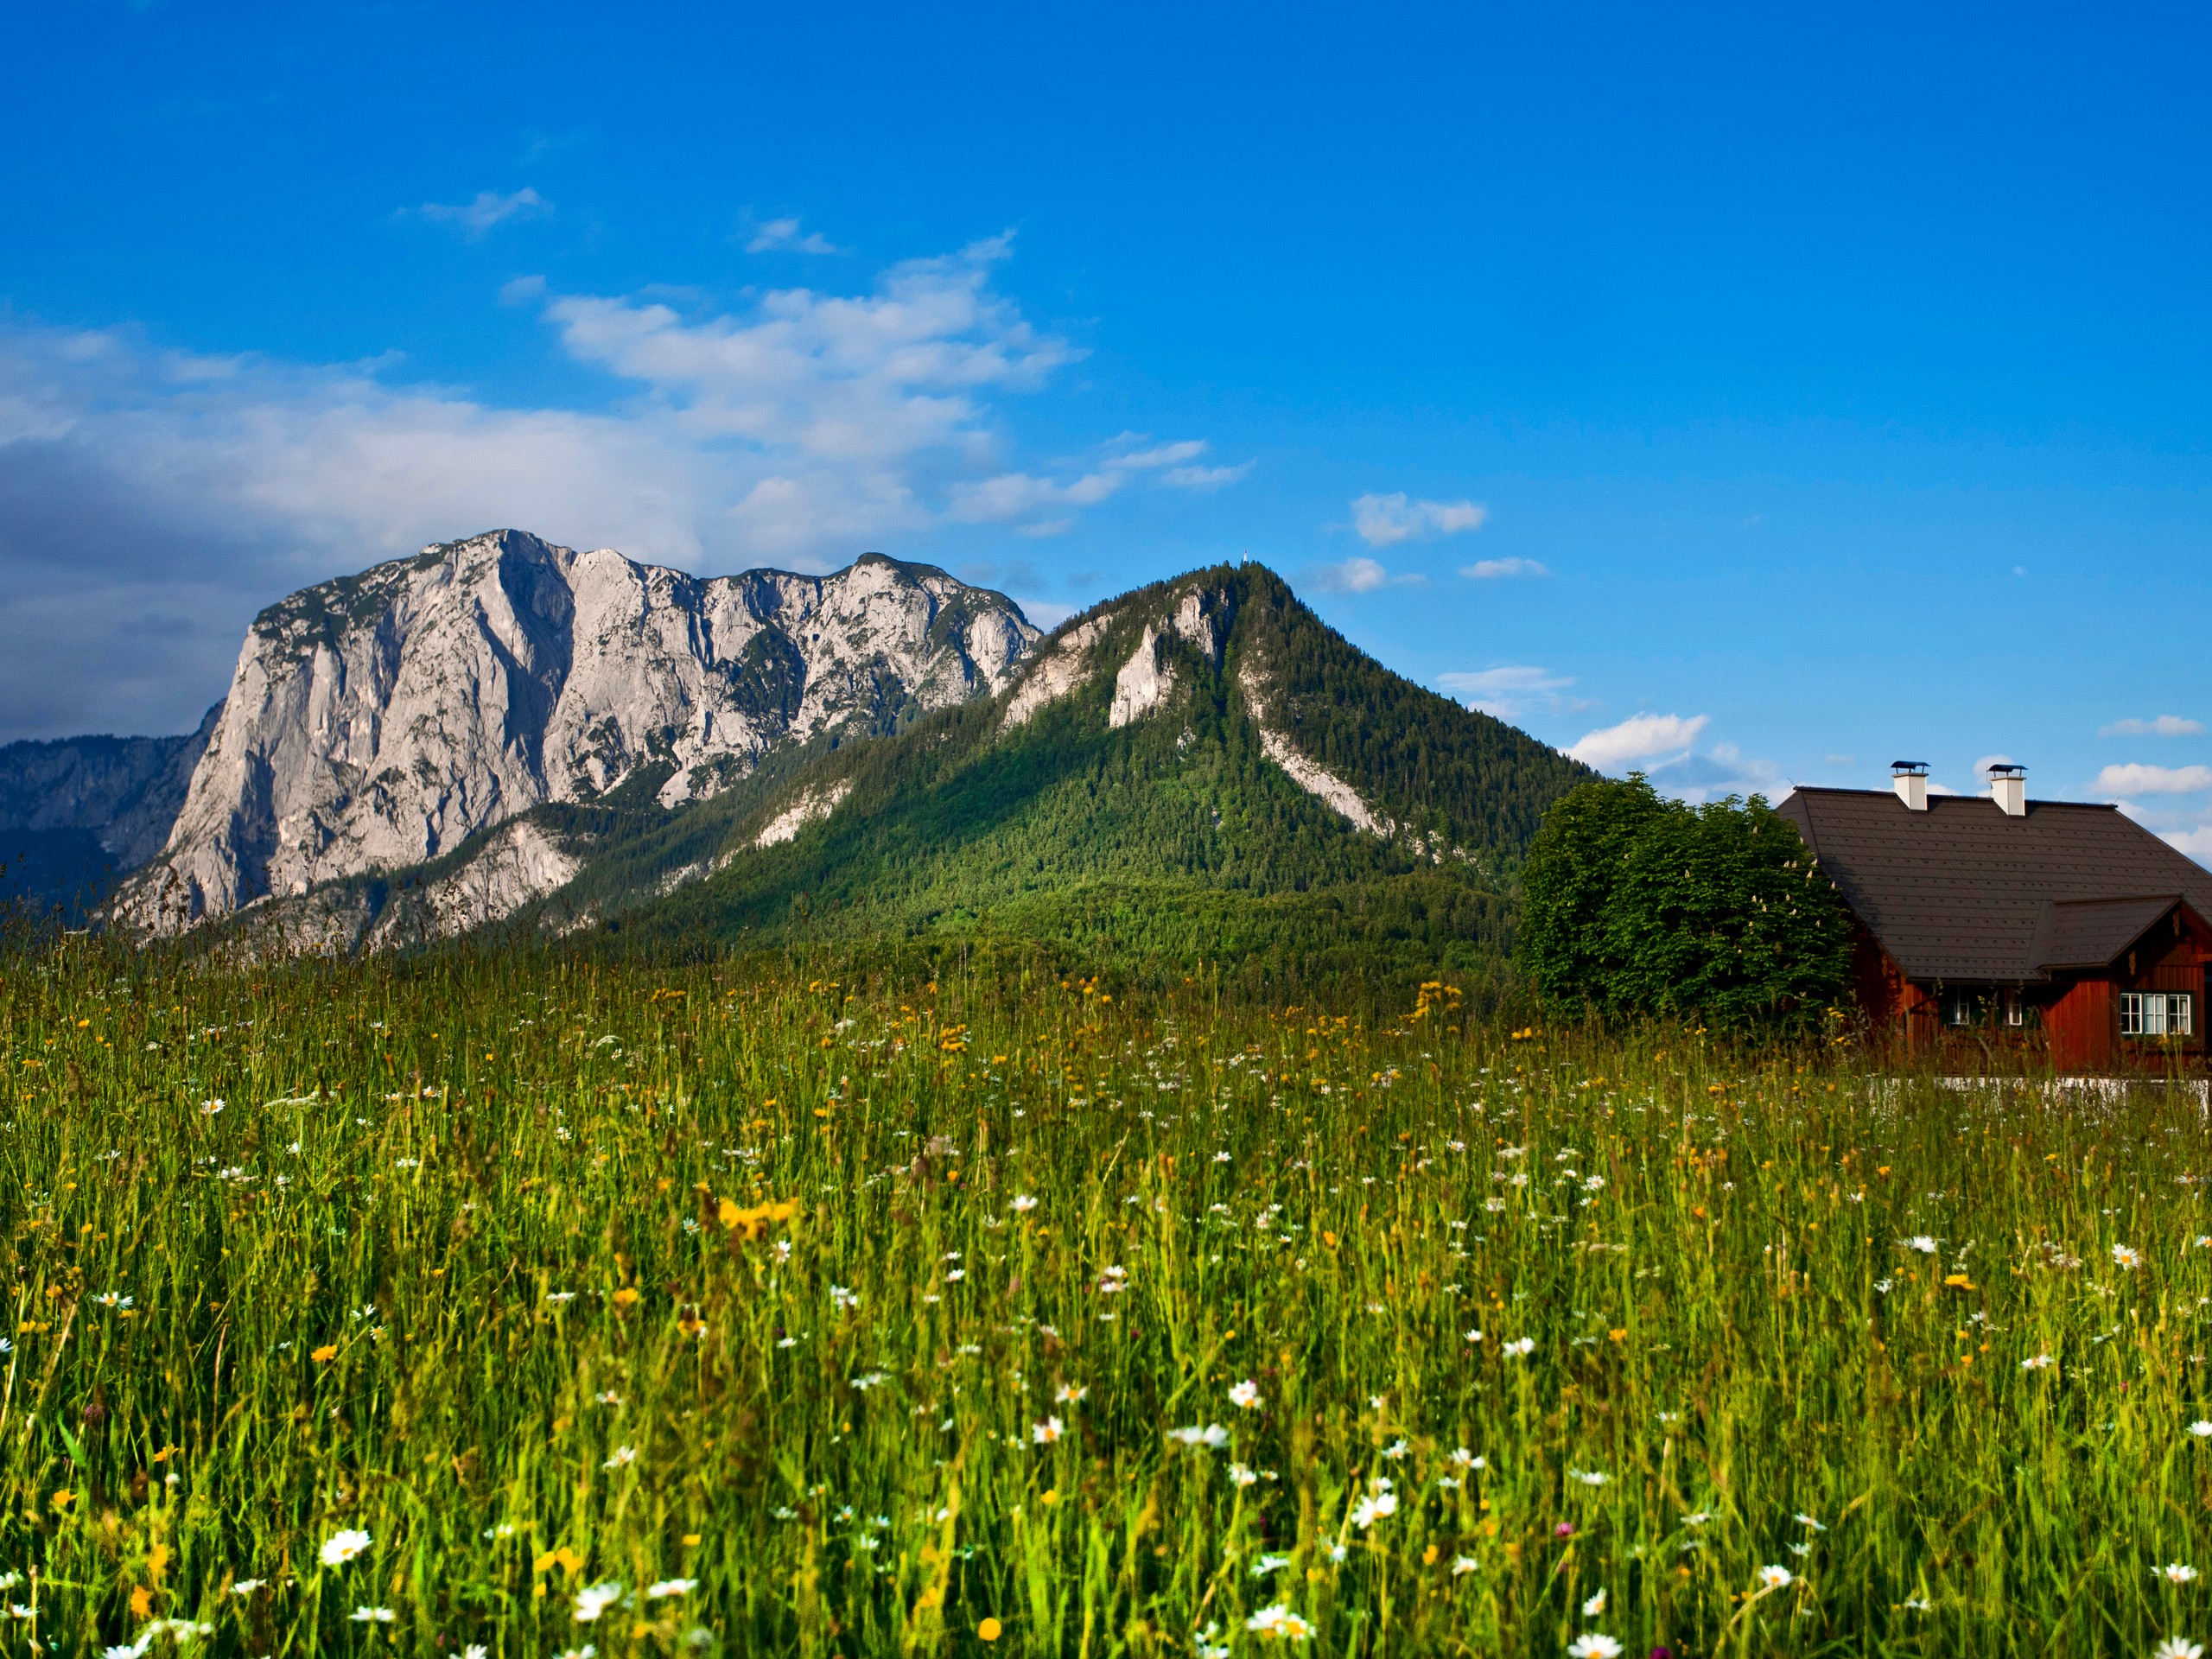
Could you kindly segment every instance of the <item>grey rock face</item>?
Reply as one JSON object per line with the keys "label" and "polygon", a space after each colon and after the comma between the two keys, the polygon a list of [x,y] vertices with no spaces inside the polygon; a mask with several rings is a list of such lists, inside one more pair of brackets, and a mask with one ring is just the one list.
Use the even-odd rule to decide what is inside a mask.
{"label": "grey rock face", "polygon": [[159,737],[90,736],[48,741],[20,741],[0,747],[0,830],[87,831],[120,869],[143,865],[162,849],[186,798],[191,776],[223,709],[219,702],[192,734]]}
{"label": "grey rock face", "polygon": [[634,562],[608,549],[580,553],[508,530],[456,542],[297,593],[264,612],[249,630],[226,702],[162,852],[118,898],[119,920],[163,934],[337,877],[418,863],[542,801],[590,799],[644,776],[667,807],[713,793],[774,749],[836,729],[886,730],[902,717],[997,692],[1039,635],[1009,600],[961,583],[941,570],[871,556],[823,578],[762,569],[709,580]]}

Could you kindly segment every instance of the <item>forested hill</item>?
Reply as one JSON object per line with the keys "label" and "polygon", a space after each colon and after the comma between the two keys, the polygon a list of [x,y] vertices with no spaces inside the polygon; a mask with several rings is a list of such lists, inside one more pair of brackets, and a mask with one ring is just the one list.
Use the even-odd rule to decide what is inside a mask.
{"label": "forested hill", "polygon": [[[1255,952],[1376,949],[1471,964],[1494,961],[1506,942],[1505,892],[1547,805],[1591,773],[1519,730],[1420,688],[1382,668],[1323,623],[1272,571],[1251,565],[1206,569],[1128,594],[1071,620],[1042,644],[1007,693],[927,718],[899,735],[826,752],[764,788],[743,790],[602,850],[548,910],[648,938],[968,934],[1058,940],[1082,950],[1233,957]],[[700,878],[639,903],[670,871],[703,864]],[[579,810],[562,828],[588,834],[592,813]]]}

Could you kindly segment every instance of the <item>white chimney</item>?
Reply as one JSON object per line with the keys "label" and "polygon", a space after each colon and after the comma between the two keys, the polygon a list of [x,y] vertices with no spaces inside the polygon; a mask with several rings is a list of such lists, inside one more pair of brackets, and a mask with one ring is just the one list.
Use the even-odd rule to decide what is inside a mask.
{"label": "white chimney", "polygon": [[1893,787],[1898,798],[1910,811],[1921,812],[1928,810],[1927,780],[1929,769],[1926,762],[1906,760],[1892,762]]}
{"label": "white chimney", "polygon": [[2026,808],[2024,766],[2010,764],[1991,766],[1989,772],[1993,798],[2005,815],[2018,817],[2025,816]]}

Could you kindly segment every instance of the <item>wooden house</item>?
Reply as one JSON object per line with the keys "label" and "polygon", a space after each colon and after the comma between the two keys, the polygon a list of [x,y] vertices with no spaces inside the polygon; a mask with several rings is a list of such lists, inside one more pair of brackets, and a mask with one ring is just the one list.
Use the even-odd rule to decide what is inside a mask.
{"label": "wooden house", "polygon": [[1855,918],[1853,982],[1859,1008],[1872,1027],[1917,1048],[1993,1041],[2044,1052],[2059,1071],[2102,1073],[2204,1068],[2207,966],[2212,956],[2212,874],[2109,805],[2028,800],[2020,767],[1995,768],[1989,796],[1931,795],[1924,764],[1897,762],[1891,791],[1799,787],[1777,810],[1793,821]]}

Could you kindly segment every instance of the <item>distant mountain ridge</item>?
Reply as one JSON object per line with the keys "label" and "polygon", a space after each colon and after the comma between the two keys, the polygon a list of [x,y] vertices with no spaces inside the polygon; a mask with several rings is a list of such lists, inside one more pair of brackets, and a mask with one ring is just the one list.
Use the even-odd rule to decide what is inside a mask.
{"label": "distant mountain ridge", "polygon": [[222,711],[219,702],[191,733],[156,737],[102,735],[0,744],[0,902],[18,898],[76,907],[95,900],[124,874],[143,864],[162,849],[185,799],[193,772]]}
{"label": "distant mountain ridge", "polygon": [[[1003,686],[1039,634],[1011,600],[961,583],[943,571],[871,555],[826,577],[761,569],[710,580],[639,563],[609,549],[580,553],[510,529],[471,537],[302,590],[265,609],[250,628],[223,707],[162,851],[124,886],[114,915],[143,934],[172,934],[270,897],[299,896],[325,882],[422,864],[541,804],[596,800],[652,772],[656,803],[666,809],[715,794],[776,751],[837,733],[874,734]],[[560,855],[536,850],[523,858],[533,888],[567,868]]]}
{"label": "distant mountain ridge", "polygon": [[223,709],[219,702],[209,709],[194,732],[170,736],[86,736],[62,740],[20,741],[0,746],[0,830],[82,830],[125,869],[142,864],[161,849],[185,798],[192,774]]}

